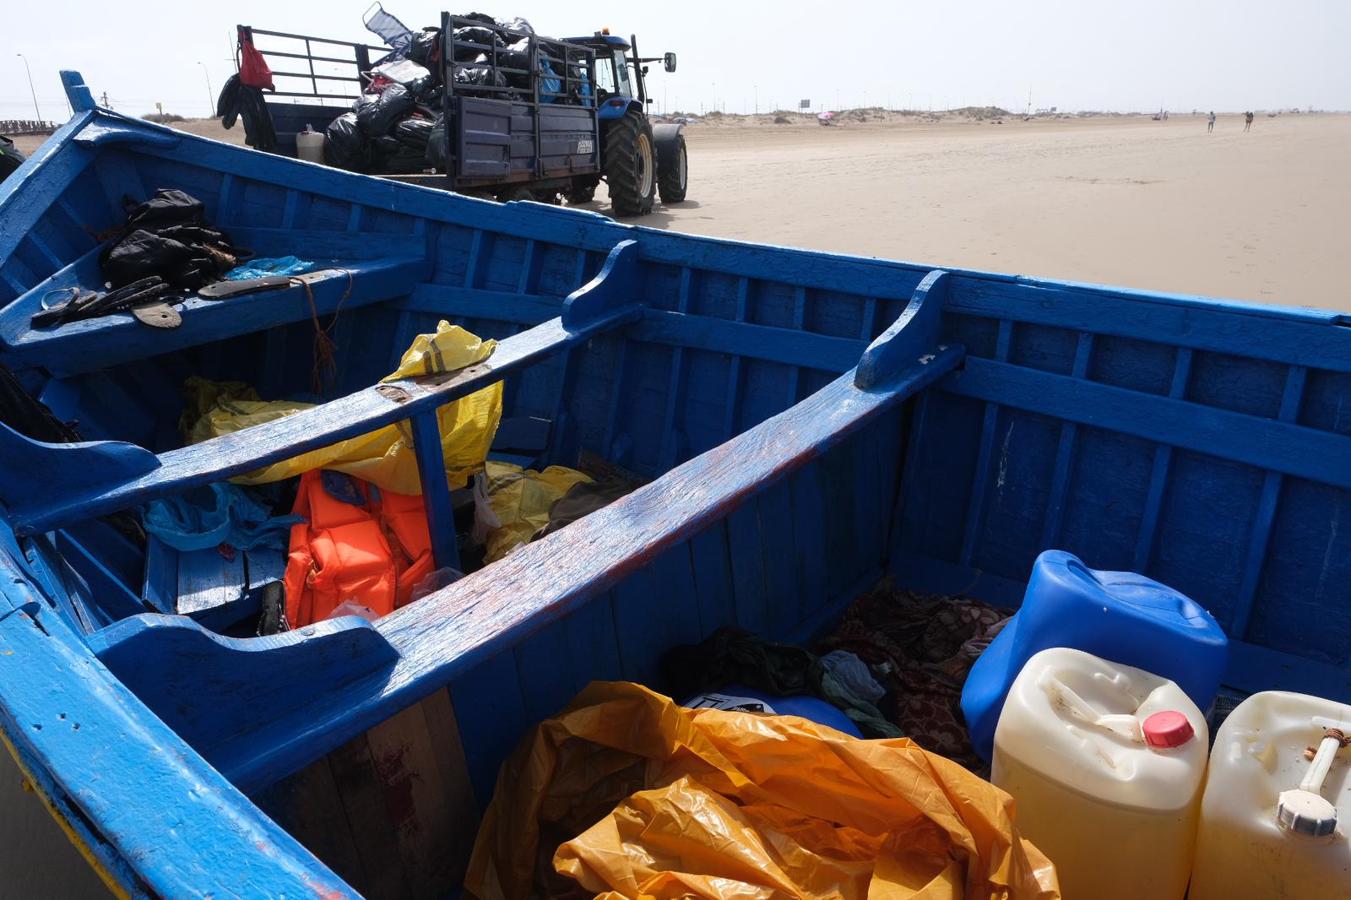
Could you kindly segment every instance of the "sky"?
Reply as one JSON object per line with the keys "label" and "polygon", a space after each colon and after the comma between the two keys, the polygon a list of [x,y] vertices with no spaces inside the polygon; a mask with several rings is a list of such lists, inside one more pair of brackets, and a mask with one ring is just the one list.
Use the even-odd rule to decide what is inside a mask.
{"label": "sky", "polygon": [[[659,110],[750,112],[792,107],[809,98],[814,110],[885,105],[896,109],[995,105],[1017,111],[1055,106],[1061,110],[1171,111],[1306,108],[1351,110],[1351,0],[939,0],[878,2],[751,2],[688,0],[674,3],[511,0],[479,1],[480,10],[501,17],[525,16],[541,33],[559,36],[589,33],[607,25],[616,33],[637,33],[644,55],[677,52],[678,72],[668,75],[653,65],[648,88]],[[24,62],[30,67],[41,117],[62,122],[69,115],[57,74],[62,67],[79,69],[97,96],[106,92],[113,108],[139,116],[162,102],[165,112],[201,117],[233,67],[234,25],[375,43],[360,21],[369,0],[235,0],[229,4],[170,0],[46,0],[42,3],[10,0],[0,44],[0,118],[35,118]],[[443,5],[416,0],[385,0],[387,9],[413,28],[436,23]]]}

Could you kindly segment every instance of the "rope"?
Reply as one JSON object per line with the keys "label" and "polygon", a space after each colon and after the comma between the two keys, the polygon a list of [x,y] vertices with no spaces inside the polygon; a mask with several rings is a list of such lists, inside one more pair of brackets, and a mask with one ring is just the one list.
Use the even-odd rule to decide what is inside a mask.
{"label": "rope", "polygon": [[301,277],[292,278],[292,283],[300,284],[304,289],[310,309],[314,331],[312,375],[312,391],[322,397],[337,376],[336,345],[331,335],[337,323],[342,307],[350,296],[354,281],[351,270],[344,269],[347,279],[346,289],[335,308],[327,326],[321,325],[310,281]]}

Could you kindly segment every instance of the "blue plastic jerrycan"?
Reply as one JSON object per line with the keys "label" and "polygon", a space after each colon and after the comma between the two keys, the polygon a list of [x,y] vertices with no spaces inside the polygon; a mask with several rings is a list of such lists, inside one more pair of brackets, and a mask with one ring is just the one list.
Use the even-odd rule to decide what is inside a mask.
{"label": "blue plastic jerrycan", "polygon": [[1009,689],[1026,662],[1039,651],[1056,647],[1073,648],[1119,664],[1143,669],[1174,682],[1204,711],[1212,706],[1227,667],[1228,641],[1220,626],[1208,612],[1186,596],[1145,576],[1133,573],[1092,570],[1070,552],[1045,550],[1035,561],[1021,607],[971,668],[960,699],[973,747],[984,759],[991,760],[997,722]]}

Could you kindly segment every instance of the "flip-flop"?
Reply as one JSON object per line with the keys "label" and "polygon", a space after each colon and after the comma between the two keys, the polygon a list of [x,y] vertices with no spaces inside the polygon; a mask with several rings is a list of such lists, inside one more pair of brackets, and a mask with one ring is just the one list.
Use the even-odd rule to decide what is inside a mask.
{"label": "flip-flop", "polygon": [[199,297],[209,300],[219,300],[246,294],[283,288],[291,284],[291,276],[277,276],[273,275],[250,279],[221,281],[202,287],[198,292]]}
{"label": "flip-flop", "polygon": [[133,307],[130,311],[136,319],[146,325],[157,328],[170,329],[179,327],[182,323],[182,318],[180,313],[165,302],[154,302]]}

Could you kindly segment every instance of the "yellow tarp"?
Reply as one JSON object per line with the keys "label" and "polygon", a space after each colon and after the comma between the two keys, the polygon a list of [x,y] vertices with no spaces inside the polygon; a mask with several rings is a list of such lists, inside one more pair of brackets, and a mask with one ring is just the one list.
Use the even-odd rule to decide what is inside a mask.
{"label": "yellow tarp", "polygon": [[[476,538],[484,542],[486,547],[485,563],[495,561],[505,556],[518,545],[528,543],[534,534],[548,523],[550,506],[576,484],[593,481],[588,475],[563,466],[550,466],[539,472],[508,463],[490,460],[485,464],[484,483],[476,488]],[[485,494],[489,510],[483,510]]]}
{"label": "yellow tarp", "polygon": [[[421,487],[408,423],[399,423],[232,478],[236,483],[259,484],[281,480],[317,468],[335,469],[376,484],[383,489],[404,494],[421,494]],[[501,381],[444,406],[437,412],[447,472],[452,487],[464,487],[474,472],[481,469],[501,416],[502,386]],[[244,385],[203,383],[215,389],[213,401],[189,431],[188,439],[191,444],[289,416],[315,405],[288,401],[261,401]],[[398,367],[385,381],[453,371],[489,357],[496,342],[483,340],[461,328],[441,320],[434,334],[418,334]],[[189,412],[197,401],[190,399]]]}
{"label": "yellow tarp", "polygon": [[1012,798],[955,763],[925,751],[906,739],[861,740],[799,718],[680,707],[669,699],[631,683],[592,683],[559,717],[542,722],[503,767],[477,839],[465,884],[468,893],[482,899],[589,894],[612,898],[882,898],[1051,900],[1060,897],[1054,868],[1015,828]]}

